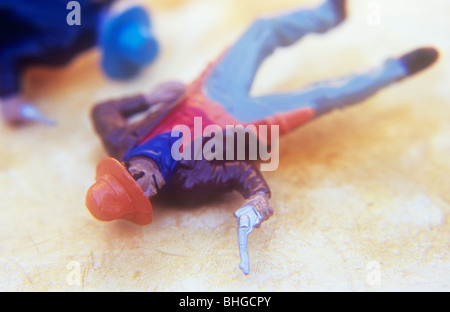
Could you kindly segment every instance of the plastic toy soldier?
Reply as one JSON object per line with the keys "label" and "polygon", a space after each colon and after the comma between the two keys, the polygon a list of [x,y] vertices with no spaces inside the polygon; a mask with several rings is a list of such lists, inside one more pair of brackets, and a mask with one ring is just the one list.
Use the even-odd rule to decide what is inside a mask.
{"label": "plastic toy soldier", "polygon": [[[413,75],[433,64],[439,55],[434,48],[422,48],[397,58],[390,58],[378,68],[333,81],[316,84],[297,92],[256,97],[250,97],[249,92],[255,75],[262,62],[277,48],[291,45],[309,33],[323,33],[340,24],[346,17],[345,0],[330,0],[313,9],[303,9],[279,16],[256,20],[235,44],[228,49],[218,60],[210,65],[197,80],[186,86],[182,83],[172,82],[159,86],[152,93],[100,103],[94,107],[92,115],[95,127],[109,155],[98,163],[96,174],[96,183],[87,191],[86,204],[94,218],[106,221],[124,219],[142,225],[152,222],[152,200],[156,195],[188,204],[195,204],[215,197],[221,193],[236,190],[246,199],[235,214],[238,221],[238,238],[241,261],[240,267],[245,274],[249,274],[249,261],[247,247],[247,237],[254,227],[258,227],[274,213],[269,200],[271,196],[269,187],[252,160],[229,160],[225,158],[212,160],[176,159],[170,151],[179,138],[171,131],[178,125],[186,126],[193,130],[195,118],[202,117],[204,130],[210,125],[216,125],[223,129],[228,125],[277,125],[282,136],[306,122],[333,110],[361,102],[386,87]],[[202,138],[183,138],[193,142],[200,139],[205,146],[215,136],[202,134]],[[144,111],[146,116],[140,121],[132,122],[129,118]]]}

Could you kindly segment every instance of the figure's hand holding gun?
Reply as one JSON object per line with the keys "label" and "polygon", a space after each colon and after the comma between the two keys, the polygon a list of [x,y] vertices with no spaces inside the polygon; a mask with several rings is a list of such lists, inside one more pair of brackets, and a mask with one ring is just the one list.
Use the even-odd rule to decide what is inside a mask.
{"label": "figure's hand holding gun", "polygon": [[249,266],[248,243],[248,236],[253,230],[254,227],[259,228],[262,222],[266,220],[273,215],[273,210],[270,203],[268,194],[263,192],[259,192],[247,199],[239,210],[235,213],[238,223],[238,239],[241,262],[240,267],[244,274],[249,274]]}

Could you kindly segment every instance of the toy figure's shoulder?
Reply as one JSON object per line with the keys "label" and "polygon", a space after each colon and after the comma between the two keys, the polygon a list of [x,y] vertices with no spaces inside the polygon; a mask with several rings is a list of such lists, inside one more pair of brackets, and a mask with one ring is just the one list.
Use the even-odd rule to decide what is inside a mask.
{"label": "toy figure's shoulder", "polygon": [[[10,18],[19,19],[24,19],[29,24],[47,24],[59,22],[61,21],[66,22],[67,15],[70,11],[67,6],[70,1],[62,0],[38,0],[28,1],[6,0],[0,0],[0,12],[9,13]],[[90,13],[94,12],[96,13],[100,10],[112,4],[113,0],[105,0],[101,1],[89,0],[76,0],[80,5],[80,9],[82,13]]]}

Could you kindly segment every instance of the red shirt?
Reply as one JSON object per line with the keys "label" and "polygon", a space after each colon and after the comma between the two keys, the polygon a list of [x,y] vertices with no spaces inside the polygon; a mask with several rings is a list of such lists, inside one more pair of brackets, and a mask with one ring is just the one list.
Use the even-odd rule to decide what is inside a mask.
{"label": "red shirt", "polygon": [[[166,132],[170,132],[178,125],[184,125],[190,128],[191,134],[191,141],[201,135],[206,126],[211,125],[217,125],[224,130],[227,125],[243,125],[244,127],[250,124],[254,125],[258,128],[259,125],[265,125],[269,126],[276,125],[280,127],[279,130],[280,135],[285,134],[294,128],[308,121],[314,117],[315,112],[312,108],[306,107],[284,113],[277,113],[262,120],[258,120],[248,123],[242,123],[225,110],[221,105],[216,103],[211,100],[204,94],[203,89],[205,83],[216,63],[211,63],[199,78],[189,85],[186,92],[183,97],[179,99],[180,102],[176,108],[165,117],[160,123],[141,139],[140,144],[144,143],[158,135]],[[202,117],[201,129],[194,129],[194,117]]]}

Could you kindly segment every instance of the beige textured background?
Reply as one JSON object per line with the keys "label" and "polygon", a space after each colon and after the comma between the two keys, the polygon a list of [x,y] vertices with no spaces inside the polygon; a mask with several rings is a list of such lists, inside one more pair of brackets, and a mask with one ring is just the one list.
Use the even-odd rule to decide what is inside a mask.
{"label": "beige textured background", "polygon": [[93,181],[96,162],[105,154],[91,127],[88,111],[96,101],[148,91],[159,82],[174,78],[189,82],[259,15],[319,3],[315,0],[177,0],[150,0],[145,3],[152,11],[156,32],[161,41],[162,53],[157,62],[130,84],[114,83],[104,78],[97,65],[99,54],[94,50],[86,52],[64,69],[33,69],[27,74],[25,95],[60,124],[56,128],[34,125],[15,130],[0,124],[0,289],[10,291],[102,291],[106,290],[167,291],[382,291],[450,290],[450,66],[448,58],[450,51],[450,2],[443,0],[381,0],[381,25],[370,25],[368,4],[375,1],[350,0],[348,22],[324,36],[310,36],[291,48],[277,52],[262,68],[254,89],[255,94],[295,89],[312,82],[375,66],[391,55],[398,55],[422,45],[434,45],[441,50],[441,61],[429,71],[382,92],[361,105],[322,117],[281,140],[280,165],[277,171],[264,174],[272,188],[275,215],[250,235],[251,275],[245,276],[240,272],[234,211],[241,205],[241,198],[235,194],[224,196],[211,205],[188,209],[160,205],[155,208],[153,224],[142,228],[123,222],[101,223],[93,219],[84,207],[84,194]]}

